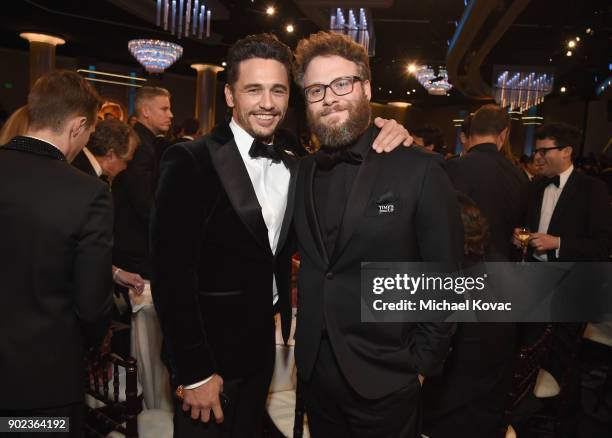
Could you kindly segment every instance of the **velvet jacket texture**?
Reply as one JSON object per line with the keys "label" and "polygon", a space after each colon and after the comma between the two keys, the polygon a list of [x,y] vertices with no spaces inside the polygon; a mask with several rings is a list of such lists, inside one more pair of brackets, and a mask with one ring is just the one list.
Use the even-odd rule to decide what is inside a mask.
{"label": "velvet jacket texture", "polygon": [[2,234],[0,248],[0,409],[28,409],[57,407],[81,401],[84,395],[84,349],[89,346],[96,346],[107,332],[112,302],[111,256],[112,246],[112,204],[108,186],[96,178],[92,178],[69,164],[60,151],[48,143],[28,137],[16,137],[0,149],[0,227]]}
{"label": "velvet jacket texture", "polygon": [[[192,384],[217,373],[225,379],[239,378],[261,368],[274,357],[273,292],[273,273],[276,277],[283,320],[283,332],[287,340],[291,321],[290,274],[293,243],[291,224],[296,162],[291,154],[283,153],[283,161],[291,173],[288,201],[275,257],[270,248],[267,230],[256,195],[228,124],[224,123],[214,129],[212,133],[192,142],[176,144],[167,150],[162,160],[160,178],[152,212],[151,239],[153,269],[152,290],[154,301],[160,320],[168,359],[176,384]],[[275,135],[277,142],[282,142],[282,131]]]}

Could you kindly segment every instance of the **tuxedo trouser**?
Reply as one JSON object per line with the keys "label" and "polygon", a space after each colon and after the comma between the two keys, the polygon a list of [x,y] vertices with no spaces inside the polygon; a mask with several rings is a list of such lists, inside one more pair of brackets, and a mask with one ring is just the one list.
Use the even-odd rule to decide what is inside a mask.
{"label": "tuxedo trouser", "polygon": [[79,438],[83,437],[83,433],[85,414],[84,400],[80,402],[62,406],[50,408],[31,409],[23,410],[6,410],[0,409],[0,417],[68,417],[69,421],[68,427],[70,432],[13,432],[5,434],[7,437],[16,438]]}
{"label": "tuxedo trouser", "polygon": [[[310,433],[313,438],[392,438],[413,438],[420,437],[421,421],[421,390],[415,375],[415,383],[383,398],[371,400],[363,398],[354,391],[340,370],[328,339],[322,339],[318,355],[310,381],[300,381],[305,406],[307,414]],[[376,375],[370,377],[376,380]]]}

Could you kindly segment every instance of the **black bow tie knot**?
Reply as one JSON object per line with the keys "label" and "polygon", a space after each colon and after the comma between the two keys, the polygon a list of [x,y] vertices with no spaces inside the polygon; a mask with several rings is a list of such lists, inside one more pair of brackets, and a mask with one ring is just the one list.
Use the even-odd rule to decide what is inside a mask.
{"label": "black bow tie knot", "polygon": [[544,177],[543,179],[545,183],[545,186],[547,186],[551,184],[553,184],[558,187],[560,187],[560,176],[558,175],[553,176],[555,177]]}
{"label": "black bow tie knot", "polygon": [[256,139],[255,139],[249,151],[249,156],[253,158],[257,158],[259,157],[271,159],[274,163],[280,163],[282,155],[278,146],[274,144],[266,144]]}
{"label": "black bow tie knot", "polygon": [[319,169],[324,170],[330,170],[338,164],[342,162],[349,164],[358,165],[362,163],[363,159],[360,154],[347,149],[334,151],[320,150],[315,153],[315,160]]}

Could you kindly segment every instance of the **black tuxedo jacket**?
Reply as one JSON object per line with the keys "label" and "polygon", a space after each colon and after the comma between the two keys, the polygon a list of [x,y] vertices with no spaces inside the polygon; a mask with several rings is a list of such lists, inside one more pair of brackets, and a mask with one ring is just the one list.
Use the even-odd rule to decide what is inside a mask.
{"label": "black tuxedo jacket", "polygon": [[[574,169],[562,191],[554,210],[547,233],[561,238],[561,245],[558,259],[554,250],[548,251],[548,261],[609,261],[612,250],[612,214],[610,206],[610,198],[606,185],[600,180],[580,173]],[[526,222],[533,232],[537,232],[539,224],[544,191],[547,185],[546,181],[536,180],[530,188]],[[528,250],[533,251],[531,245]]]}
{"label": "black tuxedo jacket", "polygon": [[112,192],[115,208],[115,218],[114,231],[115,243],[113,251],[114,263],[128,271],[138,273],[149,280],[150,276],[149,243],[149,232],[150,212],[158,176],[159,159],[156,147],[156,137],[150,130],[140,123],[135,123],[134,128],[141,141],[126,169],[113,180]]}
{"label": "black tuxedo jacket", "polygon": [[[360,323],[360,275],[361,262],[408,261],[433,261],[460,262],[463,248],[463,237],[456,195],[436,155],[400,147],[390,153],[379,155],[367,147],[368,152],[353,183],[333,253],[327,253],[314,205],[313,186],[316,165],[313,155],[301,160],[295,198],[294,222],[299,244],[300,270],[298,277],[298,317],[296,335],[296,361],[301,378],[308,381],[316,359],[323,327],[327,330],[338,363],[349,384],[364,398],[379,398],[416,382],[416,372],[430,375],[440,370],[448,350],[453,324]],[[371,145],[376,133],[371,127],[358,141]],[[393,205],[392,213],[380,213],[380,202]]]}
{"label": "black tuxedo jacket", "polygon": [[28,409],[60,406],[82,400],[84,391],[83,355],[85,345],[96,345],[106,333],[112,301],[111,288],[112,208],[108,187],[100,181],[89,177],[70,165],[59,150],[45,142],[26,137],[17,137],[0,149],[0,226],[2,233],[0,258],[0,409]]}
{"label": "black tuxedo jacket", "polygon": [[512,237],[514,228],[520,226],[525,211],[529,181],[523,172],[515,166],[499,152],[494,144],[485,143],[472,147],[467,155],[457,159],[447,161],[446,168],[450,178],[456,189],[470,197],[476,204],[489,223],[491,235],[491,241],[485,259],[491,261],[501,261],[517,259],[519,253],[512,244]]}
{"label": "black tuxedo jacket", "polygon": [[87,174],[99,178],[93,166],[89,160],[86,154],[81,150],[73,160],[71,163],[73,166]]}
{"label": "black tuxedo jacket", "polygon": [[273,273],[276,277],[281,308],[284,312],[283,327],[286,337],[290,327],[290,277],[292,194],[295,185],[294,160],[287,154],[282,159],[291,172],[290,191],[276,256],[271,252],[266,225],[250,179],[228,124],[224,123],[214,129],[212,133],[193,142],[176,144],[167,150],[161,164],[161,174],[152,216],[151,241],[153,269],[152,290],[154,301],[160,320],[170,366],[175,376],[175,383],[189,385],[216,373],[227,379],[243,377],[269,363],[274,356],[273,299]]}

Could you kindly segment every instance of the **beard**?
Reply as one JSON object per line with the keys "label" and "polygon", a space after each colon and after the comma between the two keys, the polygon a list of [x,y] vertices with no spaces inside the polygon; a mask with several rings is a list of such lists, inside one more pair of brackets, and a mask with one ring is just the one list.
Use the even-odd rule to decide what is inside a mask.
{"label": "beard", "polygon": [[[343,149],[355,141],[362,133],[366,131],[370,123],[371,115],[371,111],[369,101],[364,94],[358,101],[354,102],[347,101],[338,103],[330,107],[326,107],[317,113],[308,110],[307,115],[308,123],[311,130],[316,136],[320,143],[322,148],[329,149]],[[330,124],[323,121],[322,118],[327,115],[339,110],[348,110],[348,117],[343,123]]]}

